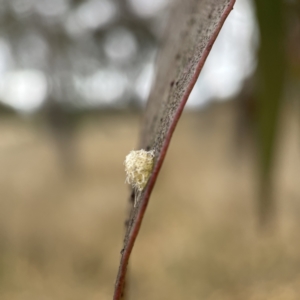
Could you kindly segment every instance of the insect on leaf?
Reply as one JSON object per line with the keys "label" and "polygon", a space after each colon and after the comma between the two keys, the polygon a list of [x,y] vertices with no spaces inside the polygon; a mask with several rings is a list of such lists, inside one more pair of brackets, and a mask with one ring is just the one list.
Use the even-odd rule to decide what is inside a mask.
{"label": "insect on leaf", "polygon": [[154,151],[155,155],[153,169],[147,184],[136,200],[137,206],[132,208],[125,236],[120,265],[115,287],[114,299],[119,300],[122,296],[128,261],[144,215],[150,196],[166,154],[171,138],[184,107],[214,42],[226,18],[233,7],[235,0],[187,0],[175,2],[170,12],[169,21],[166,29],[163,46],[157,60],[157,66],[156,79],[152,88],[144,116],[140,138],[139,148],[148,151]]}

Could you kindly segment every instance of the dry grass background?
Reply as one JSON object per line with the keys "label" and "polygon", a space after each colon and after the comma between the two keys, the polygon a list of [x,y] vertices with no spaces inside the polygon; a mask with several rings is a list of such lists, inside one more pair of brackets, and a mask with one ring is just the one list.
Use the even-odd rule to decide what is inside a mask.
{"label": "dry grass background", "polygon": [[[255,208],[255,184],[254,153],[250,141],[240,152],[234,142],[234,119],[232,104],[223,104],[210,110],[184,114],[176,132],[153,194],[143,226],[134,249],[129,272],[131,277],[130,286],[131,299],[197,299],[218,300],[237,299],[252,300],[273,299],[291,300],[300,298],[300,185],[300,141],[299,126],[291,108],[286,111],[278,149],[278,162],[276,166],[276,190],[277,209],[276,224],[272,230],[263,233],[258,229]],[[128,187],[124,183],[125,178],[123,166],[125,155],[135,147],[138,134],[138,116],[130,114],[119,114],[87,119],[82,124],[76,137],[76,167],[69,176],[62,172],[54,144],[50,137],[30,122],[13,119],[1,119],[0,127],[0,300],[54,300],[80,299],[101,300],[111,299],[122,245],[123,225],[127,210]]]}

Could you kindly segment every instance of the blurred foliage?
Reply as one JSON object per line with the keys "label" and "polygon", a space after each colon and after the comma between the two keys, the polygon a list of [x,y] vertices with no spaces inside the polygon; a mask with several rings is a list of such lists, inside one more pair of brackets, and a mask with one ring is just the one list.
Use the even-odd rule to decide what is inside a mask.
{"label": "blurred foliage", "polygon": [[274,153],[280,108],[283,98],[285,74],[286,67],[285,60],[284,19],[283,4],[282,0],[271,0],[265,1],[255,0],[257,17],[260,33],[260,46],[258,54],[257,81],[257,97],[258,107],[257,111],[258,125],[258,140],[261,190],[259,199],[260,201],[260,212],[262,220],[265,219],[267,213],[271,211],[272,197],[272,192],[270,176],[272,169]]}
{"label": "blurred foliage", "polygon": [[129,1],[111,0],[99,0],[77,1],[57,0],[53,1],[41,0],[0,0],[0,28],[1,46],[5,49],[7,70],[30,70],[41,71],[46,77],[47,92],[44,101],[50,102],[54,105],[66,106],[70,108],[90,108],[105,107],[112,104],[121,108],[131,103],[137,105],[143,91],[136,91],[136,82],[145,70],[145,66],[153,59],[154,50],[159,34],[159,22],[156,17],[142,18],[135,12]]}
{"label": "blurred foliage", "polygon": [[258,151],[259,175],[259,211],[260,221],[263,223],[270,221],[270,217],[275,208],[275,193],[273,181],[273,172],[278,145],[277,141],[282,123],[280,122],[285,99],[289,102],[299,102],[300,84],[300,58],[299,54],[300,38],[300,21],[299,4],[295,1],[272,0],[266,1],[255,0],[257,20],[260,34],[260,45],[258,53],[258,63],[256,72],[254,96],[252,99],[255,113]]}

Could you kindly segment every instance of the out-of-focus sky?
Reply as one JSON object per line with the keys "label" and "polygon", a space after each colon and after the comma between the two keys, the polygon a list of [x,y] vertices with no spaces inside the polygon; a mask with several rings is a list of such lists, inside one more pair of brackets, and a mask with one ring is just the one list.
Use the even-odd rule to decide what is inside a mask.
{"label": "out-of-focus sky", "polygon": [[[164,17],[170,1],[166,0],[127,0],[126,7],[129,11],[128,16],[147,27],[146,34],[137,27],[127,26],[125,21],[120,17],[123,13],[120,1],[106,0],[91,0],[75,5],[66,0],[2,0],[0,15],[9,17],[0,32],[0,101],[20,112],[36,112],[50,97],[59,102],[69,103],[78,108],[111,107],[123,108],[131,101],[143,104],[147,99],[154,74],[154,63],[157,50],[157,41],[161,33]],[[226,22],[210,54],[188,102],[188,108],[198,108],[216,99],[221,100],[233,97],[241,88],[243,80],[255,70],[255,54],[258,42],[258,34],[251,0],[238,0]],[[61,47],[59,39],[65,39]],[[36,28],[35,24],[41,24],[41,28]],[[48,37],[55,38],[55,43]]]}

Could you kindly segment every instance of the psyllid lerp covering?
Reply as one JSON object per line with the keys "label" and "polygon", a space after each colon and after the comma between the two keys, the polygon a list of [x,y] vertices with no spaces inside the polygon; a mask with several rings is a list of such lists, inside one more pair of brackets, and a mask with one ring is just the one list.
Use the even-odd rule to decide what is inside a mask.
{"label": "psyllid lerp covering", "polygon": [[[133,189],[135,189],[136,194],[141,193],[146,186],[152,171],[154,162],[155,152],[154,150],[146,151],[142,149],[140,150],[132,150],[126,157],[124,162],[126,175],[126,182],[131,185]],[[136,202],[137,196],[135,202],[134,206],[136,206]]]}

